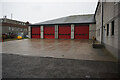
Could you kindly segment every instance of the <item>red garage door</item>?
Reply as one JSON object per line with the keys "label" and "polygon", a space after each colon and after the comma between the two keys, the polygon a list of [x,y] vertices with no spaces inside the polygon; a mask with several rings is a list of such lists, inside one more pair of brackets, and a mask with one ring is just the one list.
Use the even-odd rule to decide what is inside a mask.
{"label": "red garage door", "polygon": [[32,38],[40,38],[40,27],[32,27]]}
{"label": "red garage door", "polygon": [[75,25],[75,39],[89,39],[89,26],[87,25]]}
{"label": "red garage door", "polygon": [[58,35],[59,39],[71,39],[71,26],[69,25],[59,25],[59,30],[58,28],[59,32],[59,37]]}
{"label": "red garage door", "polygon": [[44,29],[44,38],[47,39],[54,39],[55,37],[55,27],[53,26],[45,26]]}

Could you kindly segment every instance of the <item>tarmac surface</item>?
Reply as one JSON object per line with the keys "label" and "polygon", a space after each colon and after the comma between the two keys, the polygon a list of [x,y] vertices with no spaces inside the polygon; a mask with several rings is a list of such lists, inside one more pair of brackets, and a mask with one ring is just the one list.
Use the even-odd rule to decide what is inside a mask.
{"label": "tarmac surface", "polygon": [[[118,78],[118,64],[115,62],[108,61],[104,61],[86,60],[81,60],[71,59],[53,58],[38,57],[32,56],[27,56],[11,54],[5,54],[5,52],[2,56],[3,58],[2,62],[3,62],[2,68],[3,67],[2,77],[4,78]],[[115,80],[117,79],[113,79]]]}

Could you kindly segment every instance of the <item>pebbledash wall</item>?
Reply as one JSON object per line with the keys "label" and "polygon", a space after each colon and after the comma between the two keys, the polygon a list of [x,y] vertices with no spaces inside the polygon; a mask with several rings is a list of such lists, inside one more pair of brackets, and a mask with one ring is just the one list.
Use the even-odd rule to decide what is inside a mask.
{"label": "pebbledash wall", "polygon": [[[120,2],[98,2],[98,4],[96,10],[95,16],[96,22],[96,38],[99,42],[104,44],[106,49],[110,52],[112,53],[112,55],[118,59],[119,59],[120,51],[120,31],[119,33],[120,29]],[[103,30],[102,29],[102,17],[103,19]],[[103,32],[102,34],[102,30]]]}

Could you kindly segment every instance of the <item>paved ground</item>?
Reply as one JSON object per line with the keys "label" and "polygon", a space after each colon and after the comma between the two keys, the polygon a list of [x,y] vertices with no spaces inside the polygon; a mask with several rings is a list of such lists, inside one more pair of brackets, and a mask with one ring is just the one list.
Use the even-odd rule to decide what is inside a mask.
{"label": "paved ground", "polygon": [[113,57],[104,49],[93,49],[91,45],[91,41],[89,40],[50,40],[44,39],[46,40],[38,39],[29,39],[27,40],[21,40],[5,42],[3,44],[2,51],[3,49],[2,60],[3,63],[2,68],[3,72],[2,73],[3,78],[113,78],[118,77],[118,65]]}
{"label": "paved ground", "polygon": [[[1,56],[3,56],[3,74],[2,72],[3,78],[119,78],[118,77],[118,67],[117,63],[109,61],[104,61],[86,60],[82,60],[70,59],[54,58],[50,58],[31,56],[23,56],[12,54],[5,54],[5,53]],[[113,79],[115,80],[117,79]]]}
{"label": "paved ground", "polygon": [[115,59],[104,49],[96,49],[92,48],[91,40],[53,40],[43,39],[45,40],[39,39],[27,39],[29,40],[25,39],[27,40],[20,40],[4,42],[2,47],[3,53],[14,54],[24,55],[29,56],[33,56],[48,57],[63,58],[70,59],[91,60],[108,61],[115,61]]}

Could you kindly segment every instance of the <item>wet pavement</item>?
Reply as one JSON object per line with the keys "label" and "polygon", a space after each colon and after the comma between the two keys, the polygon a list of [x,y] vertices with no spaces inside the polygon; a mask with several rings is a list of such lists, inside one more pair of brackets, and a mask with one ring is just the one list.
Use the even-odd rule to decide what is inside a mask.
{"label": "wet pavement", "polygon": [[72,59],[89,60],[107,61],[116,61],[114,57],[110,55],[110,53],[103,48],[104,49],[96,49],[92,48],[92,41],[90,40],[56,40],[50,39],[52,40],[46,39],[26,39],[22,40],[17,40],[13,41],[3,42],[2,47],[3,45],[2,50],[3,54],[5,53],[10,54],[14,54],[27,56],[31,56],[48,57],[61,58]]}

